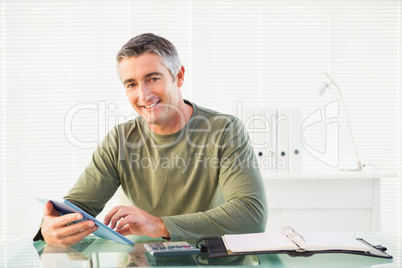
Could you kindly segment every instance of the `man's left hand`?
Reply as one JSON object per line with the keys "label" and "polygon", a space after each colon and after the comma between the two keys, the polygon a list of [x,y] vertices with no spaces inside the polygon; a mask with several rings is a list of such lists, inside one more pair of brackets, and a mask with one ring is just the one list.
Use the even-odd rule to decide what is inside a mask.
{"label": "man's left hand", "polygon": [[115,230],[119,233],[124,236],[129,235],[133,235],[148,236],[153,238],[162,237],[171,237],[164,223],[161,218],[152,215],[142,210],[135,206],[117,206],[110,210],[105,217],[104,222],[105,226],[110,224],[110,228]]}

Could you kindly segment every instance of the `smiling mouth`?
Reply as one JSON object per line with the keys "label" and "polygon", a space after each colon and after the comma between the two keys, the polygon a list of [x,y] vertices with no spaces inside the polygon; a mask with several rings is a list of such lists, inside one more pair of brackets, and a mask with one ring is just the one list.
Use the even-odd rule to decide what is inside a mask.
{"label": "smiling mouth", "polygon": [[147,109],[149,109],[157,105],[160,101],[157,101],[157,102],[150,104],[152,105],[146,105],[142,107],[145,107]]}

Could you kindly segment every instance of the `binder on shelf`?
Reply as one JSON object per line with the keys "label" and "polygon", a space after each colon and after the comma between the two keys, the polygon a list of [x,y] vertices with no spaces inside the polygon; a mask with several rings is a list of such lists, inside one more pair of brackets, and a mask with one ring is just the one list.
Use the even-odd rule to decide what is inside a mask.
{"label": "binder on shelf", "polygon": [[277,173],[289,173],[289,109],[278,109],[276,116],[276,136],[277,146],[276,155],[278,164],[277,165]]}
{"label": "binder on shelf", "polygon": [[268,155],[269,141],[270,134],[271,130],[271,124],[269,120],[265,114],[266,111],[263,109],[255,109],[254,112],[253,118],[254,136],[255,140],[254,147],[257,157],[261,160]]}
{"label": "binder on shelf", "polygon": [[[326,253],[340,253],[353,254],[390,259],[394,258],[385,252],[386,248],[379,245],[375,247],[361,238],[354,238],[345,234],[339,233],[313,232],[309,232],[299,233],[289,226],[285,226],[278,232],[255,233],[245,234],[231,234],[218,237],[214,237],[202,238],[197,241],[197,247],[204,251],[208,252],[209,257],[218,257],[242,255],[261,254],[287,254],[291,256],[311,256],[315,254]],[[200,246],[201,241],[205,241],[205,246]]]}
{"label": "binder on shelf", "polygon": [[303,171],[303,149],[302,136],[303,114],[302,109],[287,109],[289,108],[273,109],[258,108],[254,109],[242,109],[240,106],[236,114],[242,121],[248,133],[250,145],[253,147],[262,174],[267,175],[282,173],[296,173]]}
{"label": "binder on shelf", "polygon": [[289,173],[299,173],[303,171],[303,157],[304,151],[302,141],[303,110],[301,109],[291,109],[290,113],[289,122]]}
{"label": "binder on shelf", "polygon": [[276,173],[277,162],[276,159],[276,149],[277,145],[276,132],[276,109],[245,109],[239,114],[237,114],[242,121],[248,133],[250,145],[253,147],[262,174]]}
{"label": "binder on shelf", "polygon": [[261,172],[265,175],[276,173],[276,134],[274,130],[276,122],[276,109],[255,109],[255,127],[257,131],[255,136],[256,140],[256,145],[255,149],[257,157]]}

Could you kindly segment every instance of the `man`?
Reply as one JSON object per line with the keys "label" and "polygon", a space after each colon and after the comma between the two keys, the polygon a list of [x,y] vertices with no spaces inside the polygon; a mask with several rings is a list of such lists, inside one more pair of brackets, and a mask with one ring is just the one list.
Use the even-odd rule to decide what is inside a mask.
{"label": "man", "polygon": [[[185,69],[181,64],[175,47],[167,40],[153,34],[142,34],[128,41],[117,55],[117,69],[130,103],[139,115],[136,119],[116,126],[107,136],[94,153],[91,162],[65,198],[93,215],[99,214],[120,185],[133,206],[117,206],[105,215],[104,223],[123,235],[143,235],[153,237],[163,237],[173,240],[190,240],[205,236],[233,233],[259,232],[264,230],[267,216],[266,199],[260,172],[255,166],[254,151],[248,143],[248,136],[239,119],[200,107],[195,104],[183,99],[180,89],[184,82]],[[43,239],[49,244],[66,247],[77,243],[97,228],[91,220],[72,224],[83,217],[79,214],[59,215],[49,201],[44,207],[44,219],[36,239]]]}

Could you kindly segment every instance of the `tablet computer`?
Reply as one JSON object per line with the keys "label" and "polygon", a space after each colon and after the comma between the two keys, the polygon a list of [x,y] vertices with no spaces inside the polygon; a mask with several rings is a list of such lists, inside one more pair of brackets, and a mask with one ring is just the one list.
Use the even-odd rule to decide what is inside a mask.
{"label": "tablet computer", "polygon": [[95,222],[95,224],[98,228],[93,234],[101,238],[107,239],[126,244],[130,245],[134,245],[134,243],[125,237],[118,233],[95,218],[83,210],[78,207],[67,200],[63,199],[60,200],[56,199],[52,199],[40,197],[33,197],[45,205],[49,201],[51,201],[55,209],[62,215],[73,213],[79,213],[83,215],[83,219],[81,221],[91,220]]}

